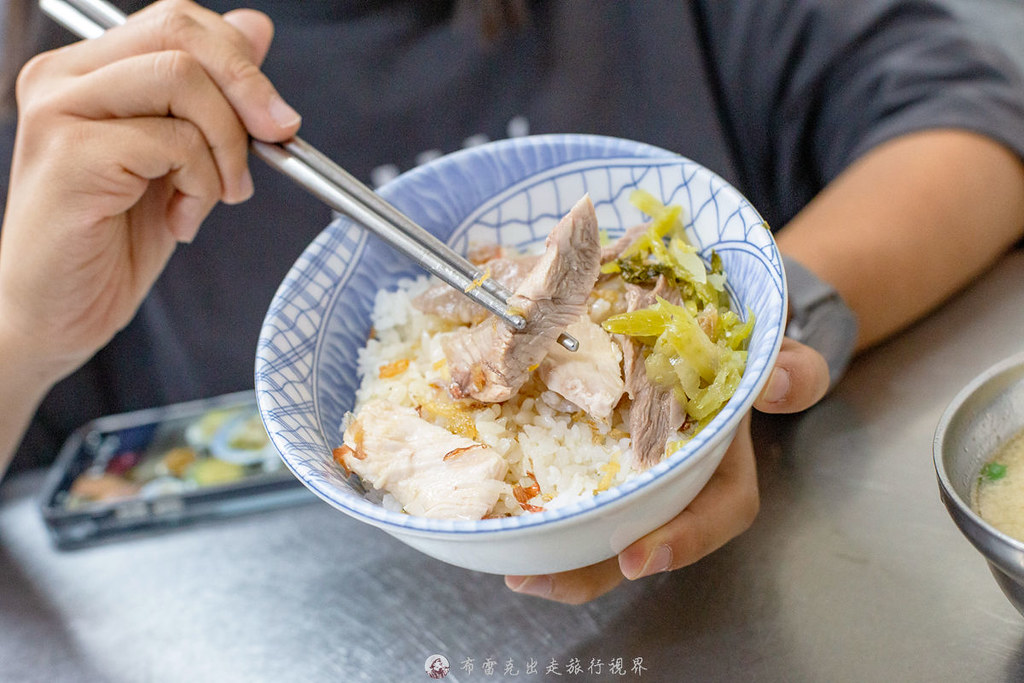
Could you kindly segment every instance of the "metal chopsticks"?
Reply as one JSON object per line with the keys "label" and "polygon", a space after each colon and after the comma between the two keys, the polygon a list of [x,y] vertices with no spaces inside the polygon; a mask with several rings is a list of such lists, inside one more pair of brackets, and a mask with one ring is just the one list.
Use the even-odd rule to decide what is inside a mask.
{"label": "metal chopsticks", "polygon": [[[481,305],[517,330],[524,329],[526,322],[523,317],[508,310],[507,302],[511,292],[495,279],[486,277],[482,271],[402,213],[315,148],[299,138],[295,137],[281,144],[250,139],[250,148],[253,153],[331,207],[365,227],[429,272]],[[127,18],[121,11],[103,0],[38,0],[41,10],[70,31],[84,38],[99,37],[106,29],[126,23]],[[570,335],[563,334],[557,339],[563,347],[575,352],[579,344]]]}

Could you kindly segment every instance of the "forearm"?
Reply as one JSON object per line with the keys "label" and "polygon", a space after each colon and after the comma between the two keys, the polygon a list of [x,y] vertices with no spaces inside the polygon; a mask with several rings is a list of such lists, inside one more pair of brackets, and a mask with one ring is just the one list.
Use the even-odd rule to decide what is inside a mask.
{"label": "forearm", "polygon": [[1024,234],[1024,165],[1010,150],[987,138],[961,131],[939,130],[904,136],[880,146],[860,159],[832,183],[778,234],[779,247],[836,288],[857,316],[859,325],[858,350],[872,345],[905,327],[966,285]]}
{"label": "forearm", "polygon": [[34,357],[32,340],[21,335],[0,319],[0,417],[0,479],[5,473],[38,406],[48,391],[62,374],[55,364],[51,364]]}

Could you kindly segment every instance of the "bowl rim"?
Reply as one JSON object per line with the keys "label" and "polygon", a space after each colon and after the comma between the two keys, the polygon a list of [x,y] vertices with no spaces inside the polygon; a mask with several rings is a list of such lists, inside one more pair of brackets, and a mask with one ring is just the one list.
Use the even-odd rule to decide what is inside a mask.
{"label": "bowl rim", "polygon": [[[607,490],[565,505],[526,515],[476,520],[457,520],[420,517],[387,509],[358,495],[336,495],[336,487],[328,481],[312,481],[295,468],[272,430],[267,429],[285,464],[301,482],[327,503],[356,518],[388,531],[414,535],[462,537],[472,535],[519,532],[542,526],[549,528],[570,522],[581,516],[610,511],[628,502],[645,489],[667,483],[669,473],[688,467],[694,457],[727,438],[732,440],[736,429],[767,381],[779,353],[784,333],[788,292],[785,272],[774,236],[757,210],[741,192],[711,169],[682,155],[648,144],[622,138],[585,134],[544,134],[495,141],[447,154],[403,173],[379,189],[385,197],[405,183],[413,184],[421,174],[431,173],[437,165],[453,165],[476,155],[498,153],[507,148],[555,143],[628,147],[630,154],[574,158],[545,169],[540,173],[548,173],[555,168],[586,163],[605,164],[633,161],[646,165],[691,165],[721,185],[721,190],[732,195],[759,218],[770,245],[770,251],[780,264],[777,281],[781,305],[780,323],[769,331],[767,356],[758,376],[746,387],[744,395],[734,394],[708,426],[682,447],[652,467]],[[312,392],[312,412],[320,434],[324,434],[316,392]],[[322,328],[317,330],[312,367],[316,367],[323,334]],[[503,188],[495,196],[508,192],[510,188],[528,182],[536,173],[517,180],[512,186]],[[335,284],[329,298],[333,303],[341,288]],[[325,232],[338,221],[349,221],[340,215],[324,228]],[[257,367],[257,396],[262,395],[260,373]]]}
{"label": "bowl rim", "polygon": [[[939,485],[947,506],[953,505],[958,513],[989,535],[1018,552],[1024,553],[1024,541],[1009,535],[995,527],[974,511],[970,504],[959,494],[954,486],[943,461],[946,438],[949,426],[972,395],[983,386],[1000,375],[1013,369],[1024,368],[1024,352],[1018,352],[989,366],[962,387],[947,405],[937,424],[933,440],[933,464]],[[961,522],[954,515],[954,522],[963,530]],[[988,558],[991,562],[996,558]]]}

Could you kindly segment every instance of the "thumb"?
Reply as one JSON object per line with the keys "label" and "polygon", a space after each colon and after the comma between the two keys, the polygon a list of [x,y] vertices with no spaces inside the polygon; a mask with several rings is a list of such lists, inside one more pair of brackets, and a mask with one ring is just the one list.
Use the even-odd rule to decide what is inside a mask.
{"label": "thumb", "polygon": [[250,57],[255,64],[261,65],[269,49],[274,33],[274,25],[268,16],[256,10],[244,9],[229,11],[223,15],[223,19],[234,27],[245,36],[250,48]]}
{"label": "thumb", "polygon": [[826,361],[820,353],[810,347],[786,337],[783,341],[776,363],[760,396],[753,405],[756,409],[766,413],[795,413],[806,409],[817,403],[827,393],[829,386],[829,369]]}

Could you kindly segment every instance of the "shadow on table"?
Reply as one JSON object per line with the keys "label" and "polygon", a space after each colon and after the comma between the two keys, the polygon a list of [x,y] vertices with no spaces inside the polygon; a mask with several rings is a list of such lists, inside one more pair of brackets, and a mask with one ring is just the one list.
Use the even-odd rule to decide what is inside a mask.
{"label": "shadow on table", "polygon": [[[81,652],[60,614],[44,595],[40,594],[31,580],[15,563],[0,541],[0,630],[3,634],[5,656],[0,662],[0,681],[100,681],[104,678],[93,670]],[[38,647],[41,642],[47,643],[45,649]]]}
{"label": "shadow on table", "polygon": [[1005,671],[1005,681],[1019,681],[1024,673],[1024,635],[1018,643],[1016,654],[1009,658]]}

